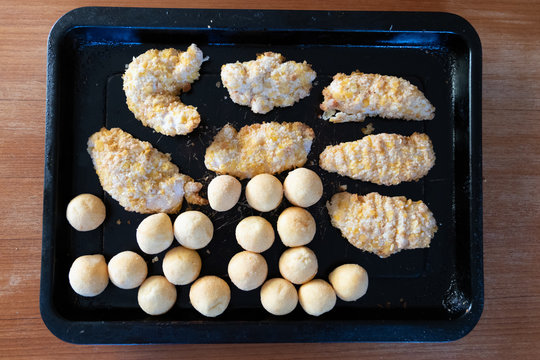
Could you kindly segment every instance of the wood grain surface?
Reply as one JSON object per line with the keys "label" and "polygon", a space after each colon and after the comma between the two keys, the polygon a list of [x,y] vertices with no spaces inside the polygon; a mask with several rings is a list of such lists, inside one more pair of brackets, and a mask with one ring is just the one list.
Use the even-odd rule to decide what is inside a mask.
{"label": "wood grain surface", "polygon": [[[0,322],[0,359],[72,359],[78,357],[135,359],[184,358],[223,359],[253,358],[264,359],[382,358],[387,359],[539,359],[540,354],[540,196],[537,189],[540,184],[540,45],[540,1],[455,1],[366,1],[288,0],[263,2],[251,0],[148,1],[86,2],[69,0],[29,1],[0,0]],[[39,316],[39,297],[44,149],[46,62],[46,46],[48,33],[55,20],[71,9],[86,5],[158,7],[244,8],[289,9],[334,10],[417,10],[454,12],[466,18],[478,30],[483,46],[483,139],[485,306],[481,321],[469,335],[457,342],[438,344],[315,344],[112,346],[81,346],[64,343],[49,332]]]}

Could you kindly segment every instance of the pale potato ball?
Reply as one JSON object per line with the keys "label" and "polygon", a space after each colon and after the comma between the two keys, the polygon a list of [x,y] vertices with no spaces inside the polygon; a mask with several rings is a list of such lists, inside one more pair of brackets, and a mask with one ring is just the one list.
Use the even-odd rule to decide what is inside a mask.
{"label": "pale potato ball", "polygon": [[157,254],[167,249],[171,244],[174,238],[172,223],[168,215],[163,213],[147,216],[139,225],[136,232],[136,236],[137,242],[142,251],[147,254]]}
{"label": "pale potato ball", "polygon": [[295,284],[302,284],[307,282],[313,278],[316,274],[318,269],[318,264],[317,259],[313,251],[306,247],[302,246],[303,247],[296,247],[286,250],[281,256],[279,260],[279,271],[284,278]]}
{"label": "pale potato ball", "polygon": [[208,199],[210,207],[215,210],[221,212],[229,210],[234,207],[237,203],[241,194],[241,183],[235,178],[229,175],[220,175],[213,179],[208,186]]}
{"label": "pale potato ball", "polygon": [[267,212],[273,210],[278,207],[281,202],[283,195],[283,188],[281,183],[275,176],[268,174],[261,174],[252,178],[247,184],[245,192],[247,201],[250,206],[256,210],[263,212]]}
{"label": "pale potato ball", "polygon": [[292,247],[306,245],[312,241],[316,232],[316,224],[312,215],[305,209],[298,207],[291,207],[284,210],[280,215],[277,221],[277,230],[281,240],[285,246]]}
{"label": "pale potato ball", "polygon": [[195,281],[191,286],[189,294],[190,302],[196,310],[205,316],[210,317],[216,317],[225,311],[230,301],[230,289],[227,283],[222,279],[216,276],[205,276]]}
{"label": "pale potato ball", "polygon": [[105,219],[106,215],[106,209],[103,201],[99,198],[91,194],[81,194],[72,199],[67,206],[66,215],[68,221],[72,227],[79,231],[90,231],[95,229],[101,225]]}
{"label": "pale potato ball", "polygon": [[213,236],[213,225],[210,219],[206,215],[199,211],[187,211],[180,214],[176,219],[174,225],[174,235],[178,242],[183,246],[190,249],[200,249],[209,244]]}
{"label": "pale potato ball", "polygon": [[122,289],[132,289],[140,286],[145,279],[148,271],[146,263],[142,257],[136,253],[131,251],[125,251],[116,255],[109,261],[108,268],[109,278],[114,285]]}
{"label": "pale potato ball", "polygon": [[141,285],[138,292],[138,303],[143,311],[150,315],[160,315],[165,313],[171,309],[176,301],[177,297],[177,292],[175,286],[168,281],[164,276],[158,275],[147,278]]}
{"label": "pale potato ball", "polygon": [[168,251],[163,259],[162,268],[165,276],[173,285],[187,285],[196,279],[200,272],[202,263],[199,254],[194,250],[179,246]]}
{"label": "pale potato ball", "polygon": [[291,312],[296,308],[298,301],[298,294],[296,288],[287,280],[280,278],[274,278],[265,282],[261,289],[260,297],[263,307],[270,313],[274,315],[285,315]]}
{"label": "pale potato ball", "polygon": [[108,284],[109,278],[107,266],[105,259],[102,254],[86,255],[78,257],[73,263],[68,274],[70,285],[77,294],[88,297],[96,296],[104,291]]}
{"label": "pale potato ball", "polygon": [[367,292],[368,284],[368,274],[364,268],[356,264],[345,264],[338,267],[329,274],[329,280],[339,298],[345,301],[353,301],[357,300]]}
{"label": "pale potato ball", "polygon": [[294,205],[302,207],[308,207],[318,202],[322,196],[323,192],[323,185],[319,176],[312,170],[304,168],[299,168],[289,172],[289,173],[284,181],[284,193],[286,198]]}
{"label": "pale potato ball", "polygon": [[238,244],[245,250],[260,253],[265,251],[271,247],[275,238],[275,234],[272,225],[265,219],[259,216],[250,216],[240,221],[236,228],[235,234]]}
{"label": "pale potato ball", "polygon": [[268,267],[266,261],[263,256],[257,253],[247,251],[243,251],[234,255],[231,259],[228,265],[228,273],[231,280],[235,286],[244,291],[250,291],[262,285],[266,279],[268,271]]}
{"label": "pale potato ball", "polygon": [[320,279],[315,279],[302,285],[298,291],[299,301],[301,306],[304,310],[307,313],[314,316],[319,316],[333,309],[336,303],[336,295],[331,285],[325,281]]}

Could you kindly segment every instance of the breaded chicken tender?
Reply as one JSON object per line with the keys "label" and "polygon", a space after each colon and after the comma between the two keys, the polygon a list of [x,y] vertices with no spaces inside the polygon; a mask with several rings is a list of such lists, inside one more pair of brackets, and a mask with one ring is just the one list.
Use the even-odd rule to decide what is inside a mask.
{"label": "breaded chicken tender", "polygon": [[332,225],[340,230],[343,236],[353,245],[359,249],[373,253],[380,257],[385,258],[404,249],[428,248],[437,229],[435,218],[426,205],[421,201],[413,201],[402,196],[394,197],[382,196],[375,192],[362,196],[345,192],[334,194],[327,206]]}
{"label": "breaded chicken tender", "polygon": [[312,70],[310,65],[305,62],[299,63],[292,61],[282,62],[286,59],[279,53],[266,52],[257,56],[257,60],[224,64],[221,69],[221,77],[223,84],[227,88],[232,101],[240,105],[250,106],[253,112],[263,114],[267,113],[275,107],[284,107],[291,106],[296,102],[309,95],[312,82],[316,76],[316,72]]}
{"label": "breaded chicken tender", "polygon": [[183,104],[179,97],[180,92],[185,92],[189,91],[193,82],[199,78],[199,70],[204,60],[202,51],[193,43],[184,53],[173,48],[160,51],[153,49],[146,52],[133,59],[123,76],[123,88],[125,92],[129,109],[134,113],[135,117],[145,125],[152,128],[158,132],[168,136],[188,134],[200,124],[200,117],[196,107]]}
{"label": "breaded chicken tender", "polygon": [[410,120],[430,120],[434,118],[435,108],[418,88],[403,78],[376,74],[365,74],[357,71],[347,75],[340,73],[335,75],[330,85],[323,90],[324,100],[320,107],[324,111],[323,118],[335,123],[350,122],[361,122],[368,116],[379,116],[385,118],[396,118]]}
{"label": "breaded chicken tender", "polygon": [[270,122],[245,126],[238,132],[229,124],[223,127],[215,137],[211,145],[207,148],[205,156],[205,164],[208,169],[221,174],[229,174],[241,179],[250,178],[263,173],[273,174],[304,165],[311,148],[315,136],[313,130],[308,126],[300,122],[284,123]]}
{"label": "breaded chicken tender", "polygon": [[180,210],[184,196],[189,203],[198,204],[208,203],[197,194],[202,185],[186,175],[180,174],[177,166],[170,162],[170,155],[161,153],[148,142],[138,140],[128,133],[118,128],[109,129],[103,128],[98,132],[94,133],[88,140],[88,150],[103,188],[108,193],[128,211],[132,211],[140,213],[175,213]]}
{"label": "breaded chicken tender", "polygon": [[319,165],[322,169],[359,180],[367,181],[381,185],[396,185],[401,182],[417,180],[425,176],[434,165],[435,161],[435,156],[431,140],[426,134],[414,133],[410,136],[405,136],[394,134],[381,133],[381,134],[366,136],[359,140],[326,147],[324,151],[320,154]]}

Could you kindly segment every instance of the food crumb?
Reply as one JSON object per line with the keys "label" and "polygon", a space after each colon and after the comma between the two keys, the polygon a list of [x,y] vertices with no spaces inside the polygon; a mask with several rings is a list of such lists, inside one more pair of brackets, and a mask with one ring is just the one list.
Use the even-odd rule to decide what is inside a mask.
{"label": "food crumb", "polygon": [[209,254],[211,253],[209,249],[206,249],[206,253]]}
{"label": "food crumb", "polygon": [[127,224],[131,224],[130,220],[127,220]]}
{"label": "food crumb", "polygon": [[347,186],[346,184],[344,185],[340,185],[339,188],[341,191],[345,191],[347,190]]}
{"label": "food crumb", "polygon": [[152,258],[152,263],[155,263],[159,261],[159,260],[158,256],[154,256],[156,257]]}
{"label": "food crumb", "polygon": [[368,135],[372,134],[375,129],[374,128],[372,123],[368,123],[366,127],[361,128],[361,130],[364,135]]}
{"label": "food crumb", "polygon": [[227,96],[224,96],[224,99],[227,99]]}
{"label": "food crumb", "polygon": [[217,88],[220,88],[221,86],[221,82],[219,81],[217,82],[215,83],[217,84],[215,84]]}
{"label": "food crumb", "polygon": [[119,218],[116,222],[117,225],[121,225],[121,221]]}

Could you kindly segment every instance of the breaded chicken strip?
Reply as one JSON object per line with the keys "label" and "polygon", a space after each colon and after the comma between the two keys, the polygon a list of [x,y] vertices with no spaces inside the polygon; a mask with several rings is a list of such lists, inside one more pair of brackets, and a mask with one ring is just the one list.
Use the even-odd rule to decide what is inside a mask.
{"label": "breaded chicken strip", "polygon": [[343,236],[354,246],[365,251],[371,252],[382,258],[387,257],[404,249],[412,249],[429,247],[432,238],[437,230],[436,221],[428,207],[421,201],[414,202],[402,196],[396,197],[388,197],[375,193],[370,193],[364,196],[360,196],[346,192],[342,192],[334,195],[327,206],[332,225],[340,230]]}
{"label": "breaded chicken strip", "polygon": [[232,101],[240,105],[250,106],[254,113],[264,114],[276,107],[284,107],[291,106],[296,102],[309,95],[312,81],[316,78],[316,74],[306,62],[300,63],[290,61],[283,63],[284,58],[280,53],[266,52],[257,56],[257,60],[224,64],[221,69],[221,77],[223,85],[227,88]]}
{"label": "breaded chicken strip", "polygon": [[199,72],[201,65],[204,60],[202,51],[193,43],[185,52],[174,49],[167,49],[160,51],[154,49],[146,52],[133,59],[123,76],[123,88],[125,92],[129,109],[134,113],[135,117],[145,125],[152,128],[158,132],[170,136],[187,134],[194,130],[200,123],[200,116],[195,107],[183,104],[179,97],[180,92],[185,92],[189,91],[193,82],[199,78]]}
{"label": "breaded chicken strip", "polygon": [[186,175],[180,174],[177,166],[170,162],[170,155],[159,152],[150,143],[138,140],[128,133],[116,128],[109,130],[103,128],[98,132],[94,133],[88,140],[88,150],[103,188],[108,193],[123,206],[126,210],[141,213],[155,213],[160,212],[175,213],[180,210],[184,196],[189,203],[204,205],[208,202],[197,195],[202,185]]}
{"label": "breaded chicken strip", "polygon": [[398,77],[375,74],[365,74],[357,71],[347,75],[340,73],[335,75],[330,85],[323,90],[324,100],[320,107],[324,111],[323,118],[335,123],[363,121],[368,116],[379,116],[385,118],[396,118],[410,120],[430,120],[434,118],[435,108],[416,87],[406,80]]}
{"label": "breaded chicken strip", "polygon": [[381,133],[381,134],[366,136],[359,140],[326,147],[320,155],[319,166],[325,170],[356,179],[370,182],[381,185],[396,185],[404,181],[417,180],[426,175],[435,164],[435,156],[431,140],[426,134],[414,133],[410,136],[405,136],[394,134]]}
{"label": "breaded chicken strip", "polygon": [[245,126],[238,132],[229,124],[223,127],[215,137],[211,145],[207,148],[205,156],[205,164],[208,169],[221,174],[230,174],[241,179],[249,178],[262,173],[268,173],[273,174],[304,165],[307,160],[307,156],[310,151],[314,136],[313,130],[308,126],[299,122],[285,123],[269,122],[271,123],[256,124]]}

